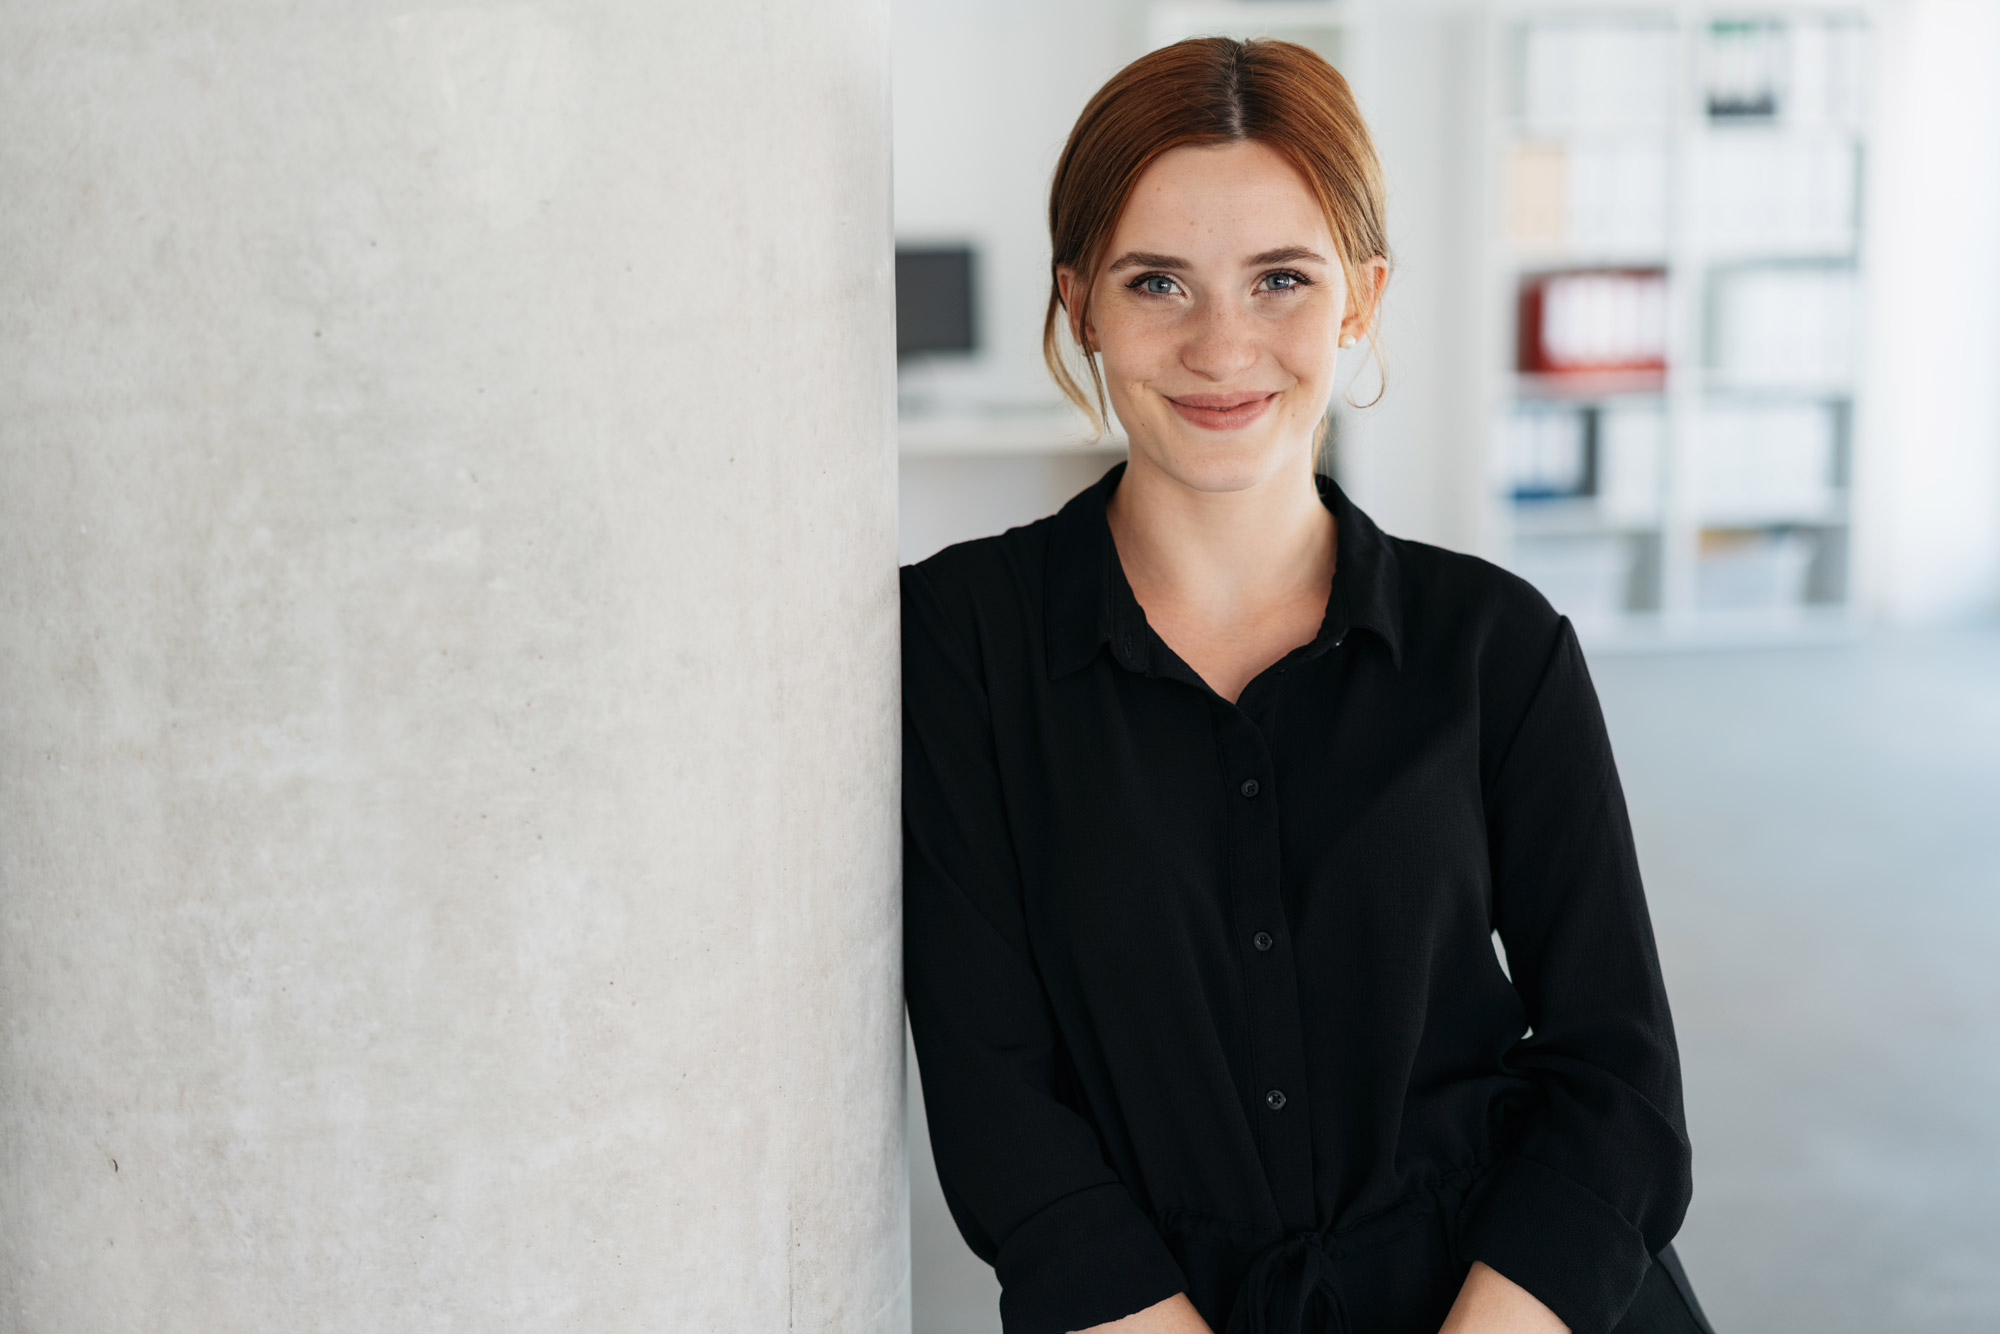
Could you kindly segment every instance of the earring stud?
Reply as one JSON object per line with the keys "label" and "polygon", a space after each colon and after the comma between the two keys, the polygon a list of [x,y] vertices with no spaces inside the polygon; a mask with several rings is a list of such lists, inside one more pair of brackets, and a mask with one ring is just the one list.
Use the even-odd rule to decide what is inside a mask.
{"label": "earring stud", "polygon": [[1344,348],[1355,346],[1357,339],[1355,335],[1350,334],[1342,336],[1338,345]]}

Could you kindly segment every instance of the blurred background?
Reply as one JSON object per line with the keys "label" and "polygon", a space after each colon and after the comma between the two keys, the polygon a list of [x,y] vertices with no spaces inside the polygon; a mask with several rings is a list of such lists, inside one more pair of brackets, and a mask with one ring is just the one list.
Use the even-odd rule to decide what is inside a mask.
{"label": "blurred background", "polygon": [[[1389,392],[1374,409],[1336,411],[1331,465],[1344,488],[1390,532],[1484,555],[1530,578],[1580,627],[1626,782],[1682,1044],[1697,1193],[1678,1245],[1719,1332],[2000,1330],[2000,506],[2000,10],[1995,0],[1767,5],[1078,0],[894,0],[902,560],[1049,513],[1123,456],[1117,432],[1093,443],[1041,369],[1048,176],[1075,114],[1107,76],[1148,48],[1196,34],[1287,37],[1324,53],[1353,83],[1384,158],[1396,265],[1381,325]],[[939,1197],[911,1078],[914,1319],[919,1334],[997,1332],[997,1285],[959,1239]]]}

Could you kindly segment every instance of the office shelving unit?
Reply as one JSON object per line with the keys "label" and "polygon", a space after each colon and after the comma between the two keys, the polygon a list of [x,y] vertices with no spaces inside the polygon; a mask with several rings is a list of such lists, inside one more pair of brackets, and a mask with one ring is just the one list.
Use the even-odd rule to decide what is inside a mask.
{"label": "office shelving unit", "polygon": [[1509,5],[1488,18],[1478,54],[1475,143],[1481,168],[1475,266],[1486,389],[1484,550],[1537,583],[1593,643],[1631,645],[1801,638],[1845,633],[1851,624],[1852,477],[1866,128],[1867,11],[1851,3],[1745,10],[1673,3],[1566,7]]}

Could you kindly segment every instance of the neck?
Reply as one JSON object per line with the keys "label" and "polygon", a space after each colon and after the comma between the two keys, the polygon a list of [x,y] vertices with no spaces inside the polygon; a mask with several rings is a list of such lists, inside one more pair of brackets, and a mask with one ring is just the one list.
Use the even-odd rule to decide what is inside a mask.
{"label": "neck", "polygon": [[1231,491],[1202,491],[1185,484],[1134,451],[1106,510],[1122,566],[1137,595],[1143,586],[1201,613],[1204,619],[1235,620],[1328,586],[1334,569],[1335,521],[1314,486],[1311,449],[1301,449],[1274,474],[1249,488]]}

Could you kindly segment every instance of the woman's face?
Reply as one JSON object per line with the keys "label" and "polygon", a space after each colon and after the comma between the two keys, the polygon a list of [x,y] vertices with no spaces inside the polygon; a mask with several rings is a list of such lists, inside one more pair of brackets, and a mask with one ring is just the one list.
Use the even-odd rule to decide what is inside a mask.
{"label": "woman's face", "polygon": [[[1205,491],[1241,491],[1268,479],[1308,448],[1332,393],[1341,334],[1361,332],[1364,312],[1349,314],[1344,276],[1325,216],[1303,177],[1271,147],[1251,140],[1221,146],[1178,148],[1157,159],[1138,181],[1112,236],[1091,296],[1088,339],[1097,349],[1110,400],[1131,438],[1131,451],[1188,486]],[[1076,310],[1075,273],[1065,267],[1057,272],[1068,309]],[[1376,259],[1364,275],[1363,290],[1376,291],[1387,265]]]}

